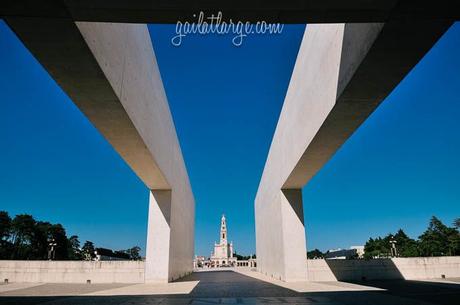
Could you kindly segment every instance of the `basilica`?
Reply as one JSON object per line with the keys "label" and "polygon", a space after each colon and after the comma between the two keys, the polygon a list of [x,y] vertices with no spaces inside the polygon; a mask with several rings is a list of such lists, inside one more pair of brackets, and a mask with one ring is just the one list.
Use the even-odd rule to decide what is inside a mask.
{"label": "basilica", "polygon": [[220,267],[235,266],[237,259],[233,255],[234,251],[232,242],[228,243],[227,227],[226,222],[225,215],[222,215],[221,221],[220,232],[220,242],[214,244],[214,250],[211,254],[210,259],[210,267]]}

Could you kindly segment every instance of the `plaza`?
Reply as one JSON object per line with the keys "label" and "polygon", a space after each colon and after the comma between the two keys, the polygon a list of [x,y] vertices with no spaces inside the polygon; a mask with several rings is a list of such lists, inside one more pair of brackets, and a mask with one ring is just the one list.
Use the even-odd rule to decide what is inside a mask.
{"label": "plaza", "polygon": [[[48,2],[44,6],[28,1],[19,1],[20,5],[0,4],[0,17],[30,53],[129,168],[145,189],[148,212],[145,261],[96,262],[88,261],[0,260],[0,303],[5,304],[255,304],[428,304],[456,304],[460,298],[460,257],[450,253],[440,257],[393,257],[371,260],[307,260],[307,241],[303,189],[414,68],[460,16],[458,9],[445,1],[416,8],[404,1],[384,4],[377,1],[343,3],[336,1],[306,5],[269,2],[265,8],[257,2],[247,6],[241,2],[225,11],[227,18],[241,17],[253,22],[262,17],[271,22],[306,23],[281,109],[267,153],[254,199],[255,241],[257,260],[239,261],[234,256],[236,246],[229,239],[226,217],[221,215],[219,242],[214,243],[208,266],[219,270],[198,270],[194,268],[196,207],[195,196],[185,160],[147,23],[168,23],[190,19],[196,8],[185,1],[173,2],[169,8],[146,1],[116,3],[64,1]],[[214,10],[220,6],[203,1],[201,9]]]}
{"label": "plaza", "polygon": [[349,282],[312,282],[307,285],[281,282],[260,275],[253,271],[236,272],[232,271],[211,271],[195,273],[170,284],[137,284],[132,285],[120,284],[25,284],[12,286],[0,285],[0,303],[5,305],[52,304],[58,305],[103,304],[212,304],[275,304],[362,305],[366,304],[385,305],[389,304],[400,305],[430,304],[455,305],[460,297],[460,278],[455,279],[431,281],[374,281],[353,283]]}

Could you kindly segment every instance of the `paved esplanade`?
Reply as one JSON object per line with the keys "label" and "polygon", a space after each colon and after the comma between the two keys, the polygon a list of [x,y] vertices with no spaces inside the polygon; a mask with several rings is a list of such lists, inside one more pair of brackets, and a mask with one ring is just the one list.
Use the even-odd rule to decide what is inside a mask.
{"label": "paved esplanade", "polygon": [[[124,285],[118,284],[101,284],[97,285],[75,284],[47,284],[2,292],[7,285],[0,285],[0,304],[22,305],[37,304],[59,305],[102,304],[132,305],[139,304],[299,304],[336,305],[340,304],[355,305],[365,304],[382,305],[427,305],[431,304],[450,305],[457,305],[460,298],[460,279],[457,279],[458,283],[452,282],[434,282],[398,281],[367,282],[360,285],[346,283],[311,283],[310,286],[317,285],[311,292],[302,293],[242,274],[230,271],[217,271],[195,273],[180,280],[181,282],[194,281],[200,281],[189,294],[142,295],[130,295],[124,294],[104,296],[92,296],[83,294],[93,294],[110,289],[116,289]],[[373,286],[377,289],[365,290]],[[54,296],[45,296],[51,292]]]}
{"label": "paved esplanade", "polygon": [[[259,271],[274,278],[286,281],[306,280],[306,247],[301,189],[429,50],[456,19],[460,19],[460,9],[455,1],[443,0],[427,2],[399,0],[380,1],[344,0],[301,1],[253,0],[191,1],[185,0],[161,1],[142,0],[120,1],[97,0],[83,1],[62,0],[48,1],[7,0],[0,2],[0,15],[78,107],[96,127],[151,191],[145,277],[146,282],[168,282],[191,272],[194,243],[194,199],[146,24],[135,23],[158,22],[174,23],[178,20],[196,21],[192,15],[202,11],[212,13],[223,12],[225,19],[275,22],[322,23],[308,26],[302,42],[255,201],[257,263]],[[97,22],[124,22],[128,24]]]}

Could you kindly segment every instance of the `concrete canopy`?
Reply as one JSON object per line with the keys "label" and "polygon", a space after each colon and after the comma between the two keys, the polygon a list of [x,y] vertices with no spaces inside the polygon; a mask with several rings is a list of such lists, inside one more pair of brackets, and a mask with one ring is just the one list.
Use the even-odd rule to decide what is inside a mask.
{"label": "concrete canopy", "polygon": [[460,7],[453,1],[422,2],[403,0],[379,1],[375,0],[267,1],[252,0],[196,1],[181,0],[165,1],[137,0],[46,0],[42,1],[7,0],[0,2],[0,14],[49,73],[131,167],[151,191],[147,250],[146,281],[167,281],[183,275],[192,269],[194,218],[194,200],[146,25],[98,23],[92,22],[139,23],[174,23],[178,21],[197,21],[193,14],[203,11],[209,14],[222,11],[225,20],[294,23],[332,23],[325,25],[311,25],[307,27],[256,197],[256,238],[259,270],[286,281],[306,279],[306,247],[301,189],[381,102],[448,28],[453,20],[460,18]]}
{"label": "concrete canopy", "polygon": [[429,50],[451,25],[450,21],[392,21],[385,23],[336,24],[308,25],[306,29],[267,159],[255,201],[256,229],[256,240],[258,267],[261,272],[286,281],[306,280],[306,241],[302,205],[301,188],[310,180]]}
{"label": "concrete canopy", "polygon": [[145,0],[132,0],[128,1],[118,0],[48,0],[38,1],[16,0],[3,0],[0,5],[0,17],[38,17],[68,19],[79,21],[136,23],[174,23],[178,20],[197,20],[192,15],[202,11],[211,14],[222,10],[225,20],[242,21],[260,21],[288,23],[334,23],[357,22],[386,22],[392,20],[410,19],[414,20],[457,19],[460,15],[460,9],[455,1],[443,0],[425,2],[419,1],[397,0],[380,1],[376,0],[334,0],[302,1],[290,0],[286,1],[272,0],[261,1],[257,0],[200,0],[196,1],[182,0],[159,1]]}
{"label": "concrete canopy", "polygon": [[147,240],[145,281],[151,282],[172,280],[191,272],[194,249],[194,219],[195,205],[190,183],[164,89],[147,26],[142,24],[117,24],[82,22],[74,23],[71,19],[48,18],[12,18],[6,18],[7,22],[28,49],[49,73],[56,82],[134,171],[150,191],[150,204]]}

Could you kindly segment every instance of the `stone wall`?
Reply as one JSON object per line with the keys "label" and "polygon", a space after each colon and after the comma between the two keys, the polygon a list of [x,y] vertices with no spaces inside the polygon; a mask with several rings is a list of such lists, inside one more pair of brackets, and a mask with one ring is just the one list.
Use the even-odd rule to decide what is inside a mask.
{"label": "stone wall", "polygon": [[315,260],[307,260],[308,280],[313,281],[353,281],[366,280],[389,279],[405,279],[409,280],[424,279],[435,279],[444,277],[449,278],[456,277],[460,277],[460,255],[454,257],[400,258],[365,260],[325,260],[321,259]]}
{"label": "stone wall", "polygon": [[0,260],[0,281],[3,282],[8,278],[8,282],[32,282],[55,283],[86,283],[88,279],[93,283],[144,283],[144,273],[145,263],[141,261],[43,261],[24,261]]}
{"label": "stone wall", "polygon": [[[449,278],[460,277],[460,256],[452,257],[408,258],[379,259],[371,260],[307,260],[308,281],[351,281],[385,279],[405,279],[410,280],[421,279],[435,279],[444,277]],[[139,261],[22,261],[0,260],[0,281],[19,282],[68,283],[86,283],[88,279],[93,283],[143,283],[145,262]],[[240,267],[249,269],[251,267]]]}

